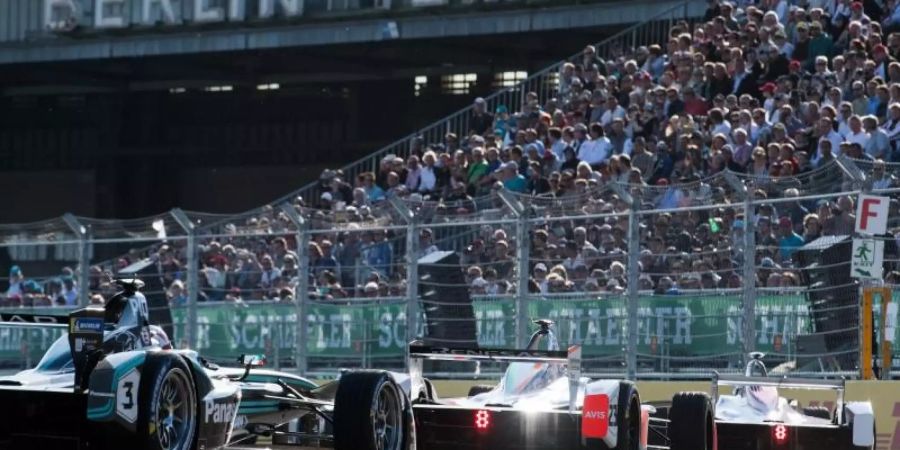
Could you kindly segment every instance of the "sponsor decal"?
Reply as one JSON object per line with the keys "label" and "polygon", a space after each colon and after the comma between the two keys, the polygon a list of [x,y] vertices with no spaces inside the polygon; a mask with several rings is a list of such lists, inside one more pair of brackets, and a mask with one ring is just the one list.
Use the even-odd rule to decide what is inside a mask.
{"label": "sponsor decal", "polygon": [[607,436],[609,429],[610,416],[611,412],[609,406],[609,396],[606,394],[585,395],[582,413],[582,437],[589,438],[601,439]]}
{"label": "sponsor decal", "polygon": [[73,318],[70,328],[70,332],[94,332],[92,333],[102,332],[104,325],[103,319],[97,318]]}
{"label": "sponsor decal", "polygon": [[230,423],[234,417],[237,411],[237,407],[235,403],[231,402],[225,403],[217,403],[213,400],[206,400],[205,405],[205,423],[217,423],[219,424]]}
{"label": "sponsor decal", "polygon": [[235,419],[233,427],[233,429],[242,429],[246,427],[248,423],[248,419],[246,415],[238,415]]}

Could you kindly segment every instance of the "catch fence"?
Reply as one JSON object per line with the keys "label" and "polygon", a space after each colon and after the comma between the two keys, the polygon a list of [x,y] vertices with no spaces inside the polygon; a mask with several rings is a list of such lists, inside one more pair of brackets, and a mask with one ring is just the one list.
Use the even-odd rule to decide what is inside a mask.
{"label": "catch fence", "polygon": [[[75,306],[105,301],[115,290],[110,278],[136,275],[146,281],[152,319],[168,328],[177,346],[195,348],[212,361],[230,363],[241,353],[264,353],[273,366],[325,377],[345,367],[403,368],[407,342],[430,335],[429,306],[459,302],[459,298],[420,301],[425,292],[471,296],[478,344],[487,347],[522,348],[528,341],[535,319],[550,318],[561,345],[583,344],[587,373],[648,379],[707,378],[713,372],[740,372],[750,351],[765,351],[767,364],[783,374],[856,375],[860,345],[859,282],[849,277],[849,257],[842,257],[853,231],[854,202],[859,193],[869,192],[892,197],[890,234],[885,236],[885,278],[876,284],[892,287],[900,278],[896,240],[900,167],[841,159],[798,177],[769,178],[725,172],[706,178],[656,187],[612,183],[557,198],[520,196],[501,190],[465,205],[397,199],[359,211],[324,212],[289,203],[277,204],[232,217],[179,211],[140,220],[117,222],[71,217],[35,224],[0,227],[2,253],[23,272],[22,295],[1,297],[3,311],[61,313]],[[60,331],[0,327],[0,368],[32,368]],[[464,274],[451,284],[420,280],[418,259],[435,250],[454,252],[459,261],[443,267]],[[472,377],[471,366],[452,374],[442,365],[432,369],[446,376]],[[475,369],[483,376],[494,376],[500,367],[488,364]]]}

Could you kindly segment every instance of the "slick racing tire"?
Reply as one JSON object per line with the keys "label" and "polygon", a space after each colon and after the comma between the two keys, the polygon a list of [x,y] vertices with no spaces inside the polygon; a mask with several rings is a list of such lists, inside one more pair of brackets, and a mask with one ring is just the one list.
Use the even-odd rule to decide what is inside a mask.
{"label": "slick racing tire", "polygon": [[191,450],[196,440],[198,427],[197,416],[198,403],[196,390],[191,372],[186,363],[177,355],[164,353],[148,354],[142,370],[138,398],[138,418],[136,439],[140,440],[138,448],[146,450]]}
{"label": "slick racing tire", "polygon": [[619,390],[616,413],[617,433],[617,441],[614,450],[639,450],[641,438],[641,404],[639,394],[634,383],[627,381],[622,381],[619,386]]}
{"label": "slick racing tire", "polygon": [[468,393],[468,397],[473,397],[473,396],[492,391],[494,388],[494,386],[486,385],[474,385],[470,387]]}
{"label": "slick racing tire", "polygon": [[380,371],[357,371],[344,373],[339,381],[334,403],[334,414],[333,425],[335,450],[403,450],[411,439],[406,412],[407,402],[403,392],[387,372]]}
{"label": "slick racing tire", "polygon": [[716,442],[714,419],[711,401],[709,395],[703,392],[682,392],[674,395],[669,414],[669,427],[668,432],[671,450],[714,450]]}
{"label": "slick racing tire", "polygon": [[802,414],[808,416],[819,418],[827,420],[831,420],[832,418],[831,412],[825,407],[819,406],[810,406],[802,408]]}

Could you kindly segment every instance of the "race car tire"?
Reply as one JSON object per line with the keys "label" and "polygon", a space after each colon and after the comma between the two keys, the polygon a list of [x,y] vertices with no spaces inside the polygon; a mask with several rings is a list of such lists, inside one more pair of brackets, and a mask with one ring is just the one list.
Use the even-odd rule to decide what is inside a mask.
{"label": "race car tire", "polygon": [[341,376],[335,398],[333,424],[335,450],[403,450],[409,441],[409,429],[405,416],[406,400],[403,392],[387,372],[379,371],[355,371],[345,373]]}
{"label": "race car tire", "polygon": [[703,392],[680,392],[673,397],[672,405],[669,411],[669,425],[668,432],[671,450],[714,450],[716,441],[714,421],[711,401],[709,395]]}
{"label": "race car tire", "polygon": [[191,372],[185,361],[178,355],[166,353],[148,354],[141,372],[141,379],[137,404],[138,412],[136,441],[138,448],[145,450],[189,450],[193,448],[197,438],[198,425],[197,418],[198,403],[196,389]]}
{"label": "race car tire", "polygon": [[468,393],[468,397],[473,397],[473,396],[492,391],[496,387],[488,385],[474,385],[470,387]]}
{"label": "race car tire", "polygon": [[831,420],[832,416],[831,412],[828,408],[821,406],[808,406],[803,408],[802,409],[802,414],[807,416],[819,418],[827,420]]}
{"label": "race car tire", "polygon": [[640,450],[641,417],[639,392],[633,382],[626,381],[620,382],[616,413],[617,433],[617,440],[614,450]]}

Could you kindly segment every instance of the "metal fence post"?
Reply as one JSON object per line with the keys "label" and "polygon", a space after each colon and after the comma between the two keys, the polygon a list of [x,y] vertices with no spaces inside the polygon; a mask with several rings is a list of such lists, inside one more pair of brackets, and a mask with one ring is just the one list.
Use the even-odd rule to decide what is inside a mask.
{"label": "metal fence post", "polygon": [[626,306],[627,314],[626,323],[628,335],[625,349],[627,378],[634,381],[637,376],[637,348],[639,340],[638,317],[639,306],[640,246],[640,233],[639,212],[641,205],[640,195],[633,195],[623,186],[617,183],[609,183],[609,188],[615,192],[622,201],[630,205],[628,212],[628,227],[626,235],[628,243],[627,272],[627,293]]}
{"label": "metal fence post", "polygon": [[516,341],[518,348],[524,348],[528,343],[529,336],[528,329],[527,303],[529,274],[529,258],[530,242],[528,230],[528,223],[524,205],[510,192],[505,189],[498,192],[501,199],[516,218],[516,242],[517,278],[515,305],[516,312],[515,321]]}
{"label": "metal fence post", "polygon": [[[389,195],[388,200],[390,204],[407,223],[406,248],[407,286],[406,299],[407,297],[406,318],[407,329],[406,334],[406,339],[409,343],[417,338],[418,325],[420,312],[418,297],[418,269],[417,265],[418,257],[418,217],[404,202],[394,195]],[[405,351],[405,362],[409,363],[408,345]]]}
{"label": "metal fence post", "polygon": [[634,381],[637,377],[637,349],[639,337],[638,322],[639,296],[640,233],[638,212],[640,208],[640,201],[634,197],[630,202],[631,206],[628,215],[629,225],[627,234],[628,244],[627,277],[627,318],[628,340],[626,354],[627,378]]}
{"label": "metal fence post", "polygon": [[281,205],[282,210],[297,228],[296,242],[297,240],[298,271],[297,282],[295,288],[294,302],[297,319],[295,334],[295,370],[302,375],[308,371],[308,351],[307,347],[309,312],[309,245],[310,239],[309,224],[296,210],[292,205],[286,203]]}
{"label": "metal fence post", "polygon": [[88,228],[80,223],[72,213],[67,213],[63,216],[63,220],[78,238],[78,249],[77,253],[78,261],[78,286],[79,294],[78,305],[85,306],[89,304],[90,262],[90,244],[88,238]]}
{"label": "metal fence post", "polygon": [[529,253],[530,243],[527,218],[524,214],[520,214],[516,223],[516,236],[517,248],[516,252],[518,273],[516,295],[516,318],[515,322],[517,339],[518,348],[524,348],[528,343],[528,315],[527,300],[529,293]]}
{"label": "metal fence post", "polygon": [[188,308],[187,321],[185,325],[186,339],[188,348],[197,348],[198,304],[197,306],[199,283],[199,262],[198,247],[196,237],[196,228],[188,216],[181,209],[175,208],[170,213],[175,220],[187,234],[186,252],[187,256],[186,266],[188,299],[187,304]]}
{"label": "metal fence post", "polygon": [[406,338],[407,342],[411,342],[417,338],[418,325],[420,312],[418,297],[418,268],[417,264],[419,248],[418,250],[418,221],[416,215],[411,215],[408,219],[408,223],[406,240],[407,250],[406,260],[407,264],[407,309],[406,313],[407,317],[407,329]]}
{"label": "metal fence post", "polygon": [[755,351],[756,345],[756,302],[757,298],[756,281],[756,243],[755,230],[756,220],[753,202],[752,189],[749,189],[744,198],[744,223],[743,256],[743,278],[744,282],[742,299],[743,307],[743,348],[742,363],[748,357],[749,353]]}

